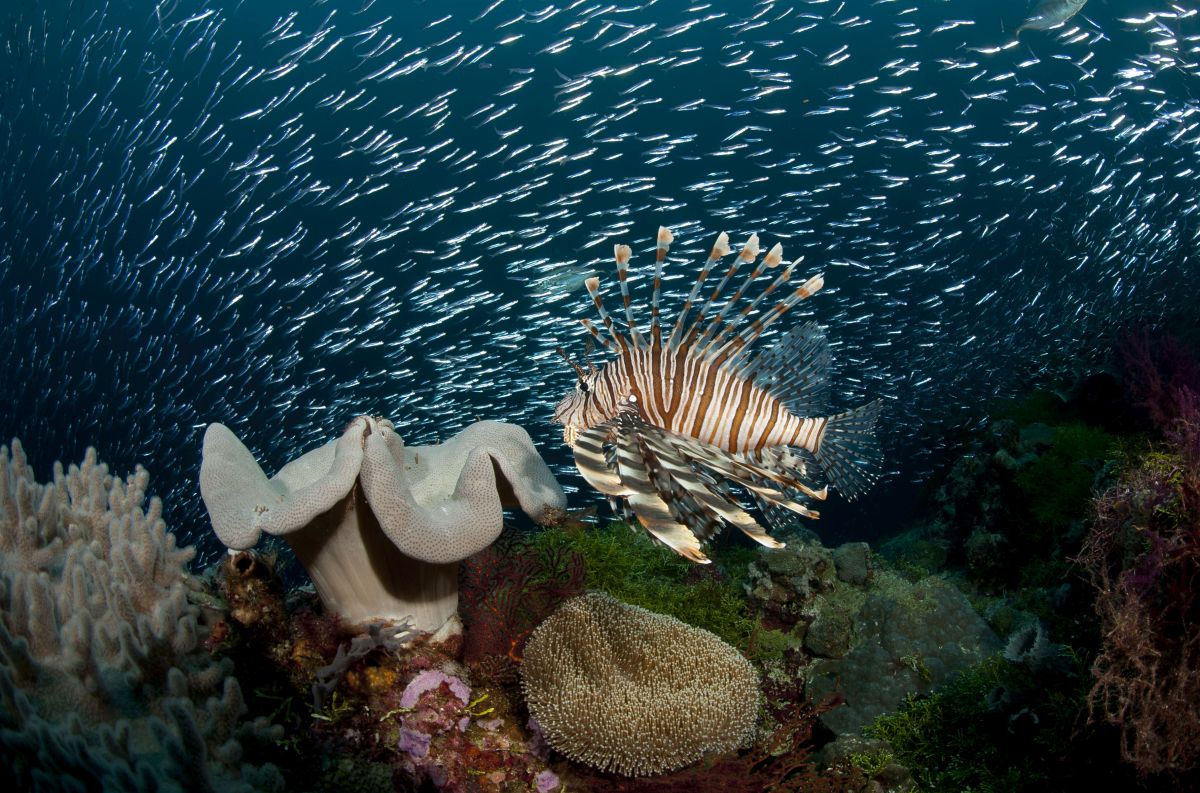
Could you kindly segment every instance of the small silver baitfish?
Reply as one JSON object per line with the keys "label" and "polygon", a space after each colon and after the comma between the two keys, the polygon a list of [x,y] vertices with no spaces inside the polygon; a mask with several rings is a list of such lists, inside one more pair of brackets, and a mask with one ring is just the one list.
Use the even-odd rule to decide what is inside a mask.
{"label": "small silver baitfish", "polygon": [[643,336],[634,320],[627,280],[630,247],[615,245],[615,258],[629,335],[620,332],[604,306],[597,276],[585,282],[607,335],[586,319],[582,321],[594,339],[618,357],[598,368],[588,359],[586,368],[563,355],[578,377],[577,385],[557,405],[553,419],[564,426],[564,441],[573,447],[576,466],[587,481],[614,502],[622,498],[647,532],[695,563],[709,561],[700,548],[726,521],[767,547],[781,547],[740,504],[733,486],[739,486],[765,510],[781,508],[813,519],[819,515],[805,503],[826,498],[828,489],[814,487],[809,476],[809,462],[815,462],[834,487],[853,498],[877,479],[881,452],[873,431],[881,409],[877,401],[834,416],[825,415],[830,355],[826,338],[813,322],[785,332],[774,346],[757,353],[753,342],[794,306],[823,288],[822,274],[786,291],[776,304],[756,313],[763,301],[790,281],[795,264],[787,265],[754,300],[743,300],[748,287],[766,271],[780,267],[782,246],[772,247],[725,302],[719,299],[739,268],[758,259],[759,241],[753,234],[692,320],[687,319],[713,266],[730,251],[727,234],[720,233],[668,337],[664,340],[659,305],[663,267],[673,235],[665,226],[658,231],[649,334]]}

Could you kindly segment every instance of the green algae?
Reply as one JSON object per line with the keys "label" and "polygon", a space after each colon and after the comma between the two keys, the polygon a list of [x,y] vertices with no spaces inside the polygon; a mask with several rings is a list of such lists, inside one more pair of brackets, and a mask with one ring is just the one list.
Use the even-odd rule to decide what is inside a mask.
{"label": "green algae", "polygon": [[755,626],[755,618],[747,605],[743,585],[748,565],[756,557],[750,548],[724,547],[713,555],[713,565],[698,565],[682,558],[641,531],[620,520],[605,525],[573,531],[561,528],[546,528],[531,539],[535,547],[566,546],[582,555],[586,564],[586,588],[602,591],[627,603],[672,616],[691,625],[708,630],[734,646],[745,649]]}

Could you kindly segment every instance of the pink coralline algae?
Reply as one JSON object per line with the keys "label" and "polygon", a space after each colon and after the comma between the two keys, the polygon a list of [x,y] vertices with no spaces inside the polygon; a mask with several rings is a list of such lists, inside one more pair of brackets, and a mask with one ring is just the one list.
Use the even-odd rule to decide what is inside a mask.
{"label": "pink coralline algae", "polygon": [[505,720],[494,715],[487,705],[488,694],[477,697],[483,704],[471,701],[471,687],[461,678],[437,669],[427,669],[417,674],[403,690],[398,703],[403,712],[399,717],[399,733],[396,745],[400,751],[400,768],[418,784],[427,784],[440,791],[498,791],[511,789],[514,783],[521,789],[548,793],[561,789],[560,779],[546,768],[544,760],[536,756],[517,731],[505,728]]}
{"label": "pink coralline algae", "polygon": [[431,669],[420,672],[408,685],[403,692],[399,703],[402,708],[414,708],[423,693],[434,690],[444,683],[448,686],[450,692],[461,701],[464,706],[468,703],[470,696],[470,688],[465,682],[458,678],[437,670]]}
{"label": "pink coralline algae", "polygon": [[535,778],[535,784],[537,793],[549,793],[559,788],[560,780],[554,772],[547,769],[539,773]]}
{"label": "pink coralline algae", "polygon": [[415,759],[422,759],[428,755],[432,736],[405,727],[400,730],[399,749]]}

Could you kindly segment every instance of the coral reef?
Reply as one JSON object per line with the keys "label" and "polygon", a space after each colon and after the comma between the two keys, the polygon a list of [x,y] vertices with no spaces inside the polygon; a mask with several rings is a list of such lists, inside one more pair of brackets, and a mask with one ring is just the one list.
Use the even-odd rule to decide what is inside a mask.
{"label": "coral reef", "polygon": [[650,775],[679,769],[699,759],[706,752],[729,752],[749,741],[760,709],[757,672],[736,650],[713,635],[672,618],[622,603],[602,593],[591,593],[567,601],[533,633],[527,644],[521,675],[527,705],[553,748],[579,762],[624,775]]}
{"label": "coral reef", "polygon": [[38,485],[18,440],[0,449],[0,746],[5,758],[0,778],[8,790],[241,791],[281,789],[282,779],[273,766],[253,764],[247,751],[281,734],[261,719],[245,723],[242,692],[227,663],[215,662],[200,644],[208,632],[200,609],[187,598],[194,585],[184,566],[194,551],[178,547],[161,518],[162,504],[155,498],[146,505],[147,472],[140,468],[123,480],[109,474],[90,448],[79,466],[55,465],[52,484]]}
{"label": "coral reef", "polygon": [[1200,718],[1194,704],[1200,700],[1200,635],[1195,628],[1200,609],[1200,513],[1187,508],[1188,490],[1193,504],[1200,505],[1200,456],[1189,460],[1179,455],[1149,454],[1095,500],[1096,517],[1078,560],[1095,590],[1095,608],[1101,622],[1102,644],[1093,664],[1095,685],[1088,699],[1093,714],[1120,728],[1122,757],[1144,773],[1194,771],[1200,764]]}
{"label": "coral reef", "polygon": [[465,629],[463,659],[477,677],[498,684],[516,683],[517,665],[522,660],[525,643],[532,631],[565,600],[582,593],[586,573],[583,556],[565,543],[502,539],[464,562],[461,586],[463,595],[462,616]]}
{"label": "coral reef", "polygon": [[[1000,642],[954,585],[939,577],[926,577],[913,584],[886,567],[879,569],[866,543],[849,543],[831,551],[816,542],[793,538],[785,549],[759,552],[760,559],[751,565],[746,590],[762,619],[762,629],[754,635],[755,654],[763,659],[768,678],[799,673],[810,683],[810,695],[818,698],[839,692],[845,703],[821,715],[823,725],[838,735],[852,734],[879,715],[895,708],[909,694],[926,693],[950,680],[955,674],[1001,647]],[[794,671],[780,665],[780,660],[802,650],[804,663]],[[765,642],[783,646],[772,650],[762,646]]]}
{"label": "coral reef", "polygon": [[845,638],[835,644],[826,639],[823,645],[841,651],[815,662],[809,671],[815,697],[836,689],[843,693],[846,704],[822,716],[823,723],[838,735],[856,731],[876,717],[897,707],[907,696],[930,691],[951,681],[959,672],[1000,649],[1000,641],[976,613],[959,589],[939,577],[929,577],[913,585],[893,575],[880,576],[880,582],[844,621]]}
{"label": "coral reef", "polygon": [[960,793],[965,790],[996,791],[1032,791],[1082,789],[1117,789],[1122,779],[1100,775],[1098,781],[1078,785],[1089,774],[1080,761],[1087,753],[1068,759],[1063,757],[1070,741],[1093,750],[1092,736],[1079,735],[1074,723],[1077,710],[1082,668],[1063,669],[1053,672],[1014,663],[996,654],[973,666],[928,696],[908,696],[896,711],[880,717],[864,731],[868,736],[886,741],[884,750],[911,770],[920,790],[930,793]]}
{"label": "coral reef", "polygon": [[870,789],[864,773],[847,763],[838,763],[838,767],[821,770],[813,762],[812,749],[819,716],[837,703],[836,699],[815,703],[802,698],[781,703],[775,728],[766,733],[745,751],[716,757],[709,762],[695,764],[670,774],[629,779],[582,768],[572,769],[567,789],[605,793],[616,790],[626,793],[695,793],[699,791],[717,791],[724,793],[859,793]]}
{"label": "coral reef", "polygon": [[496,715],[487,697],[472,697],[472,690],[463,679],[434,669],[417,674],[405,687],[399,701],[401,769],[418,783],[427,783],[442,791],[535,790],[548,793],[562,789],[558,778],[535,753],[531,744],[513,730],[512,725]]}
{"label": "coral reef", "polygon": [[492,543],[503,529],[503,506],[518,506],[537,521],[557,519],[565,505],[565,496],[523,429],[502,422],[478,421],[441,445],[406,448],[388,420],[362,416],[355,418],[336,442],[326,444],[287,464],[269,481],[247,448],[223,424],[213,424],[206,430],[200,476],[201,492],[216,534],[229,548],[252,548],[263,532],[284,537],[303,564],[327,608],[352,622],[410,618],[419,630],[434,631],[456,612],[458,599],[458,562]]}
{"label": "coral reef", "polygon": [[1114,403],[1115,378],[1102,372],[1075,382],[1068,392],[1039,390],[1019,400],[994,406],[994,417],[970,442],[970,450],[954,462],[930,496],[925,513],[903,533],[879,545],[880,554],[912,582],[935,571],[954,579],[997,635],[1006,636],[1032,622],[1040,622],[1048,635],[1086,653],[1097,641],[1091,595],[1071,560],[1078,554],[1088,527],[1092,495],[1109,484],[1128,448],[1141,442],[1110,432],[1143,425],[1130,419],[1130,407]]}
{"label": "coral reef", "polygon": [[1166,442],[1149,448],[1130,460],[1115,482],[1095,499],[1093,520],[1077,559],[1095,590],[1095,609],[1101,623],[1101,645],[1093,663],[1095,682],[1087,700],[1092,714],[1119,728],[1122,757],[1144,774],[1166,773],[1195,782],[1200,764],[1200,718],[1195,707],[1200,698],[1200,637],[1195,628],[1200,615],[1200,357],[1175,337],[1141,329],[1125,333],[1119,347],[1129,393]]}
{"label": "coral reef", "polygon": [[759,552],[758,559],[749,568],[746,589],[759,614],[773,627],[790,627],[802,622],[808,623],[815,615],[811,607],[817,597],[834,589],[837,581],[837,568],[832,554],[818,542],[793,540],[784,548],[769,553]]}
{"label": "coral reef", "polygon": [[[253,681],[252,706],[273,712],[287,727],[288,779],[292,789],[339,790],[359,771],[379,790],[528,791],[540,782],[547,792],[559,786],[548,782],[549,768],[522,725],[526,717],[507,689],[483,686],[459,660],[465,647],[462,626],[453,618],[436,633],[419,632],[404,623],[352,624],[322,609],[319,599],[301,589],[284,598],[272,559],[246,550],[219,563],[217,574],[218,590],[227,602],[229,629],[219,648],[235,657],[246,681]],[[238,607],[254,598],[260,598],[259,609]]]}
{"label": "coral reef", "polygon": [[336,688],[338,683],[347,669],[357,661],[378,650],[385,652],[397,651],[414,639],[416,633],[406,621],[398,625],[376,622],[367,626],[366,633],[353,637],[349,643],[340,645],[334,658],[330,663],[316,670],[314,682],[312,686],[314,710],[320,711],[326,699]]}
{"label": "coral reef", "polygon": [[755,628],[755,620],[747,606],[741,582],[747,565],[756,555],[755,546],[726,544],[712,564],[698,566],[684,559],[624,521],[612,521],[602,526],[545,528],[532,538],[532,545],[542,553],[559,553],[556,549],[564,548],[584,558],[586,589],[602,591],[624,602],[676,618],[690,625],[710,631],[732,645],[743,646]]}

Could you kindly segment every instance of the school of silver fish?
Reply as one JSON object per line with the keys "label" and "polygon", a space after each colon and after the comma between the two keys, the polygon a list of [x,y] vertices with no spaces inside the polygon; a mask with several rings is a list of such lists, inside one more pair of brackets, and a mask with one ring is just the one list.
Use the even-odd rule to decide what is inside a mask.
{"label": "school of silver fish", "polygon": [[[241,0],[11,0],[0,12],[0,433],[21,436],[41,459],[74,459],[91,443],[119,470],[146,463],[177,527],[203,526],[193,478],[202,427],[221,420],[277,465],[364,412],[389,416],[409,443],[428,443],[482,416],[525,424],[572,491],[581,487],[547,417],[573,379],[554,348],[583,342],[587,279],[607,270],[613,242],[628,241],[640,257],[655,249],[645,229],[667,224],[680,242],[671,260],[700,262],[717,231],[781,240],[805,271],[826,273],[819,309],[798,305],[793,324],[819,320],[830,340],[840,406],[883,400],[881,434],[891,474],[914,480],[951,432],[977,423],[989,400],[1089,358],[1103,335],[1127,319],[1194,310],[1200,132],[1200,28],[1196,0],[1127,3],[803,0],[746,2],[484,0],[478,4]],[[681,301],[696,273],[673,264],[662,281],[664,300]],[[630,288],[648,296],[648,275],[631,272]]]}

